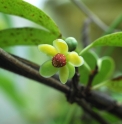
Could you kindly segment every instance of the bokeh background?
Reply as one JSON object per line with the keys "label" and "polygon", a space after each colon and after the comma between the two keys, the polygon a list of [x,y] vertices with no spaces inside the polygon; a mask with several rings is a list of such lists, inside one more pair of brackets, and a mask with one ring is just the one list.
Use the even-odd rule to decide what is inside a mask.
{"label": "bokeh background", "polygon": [[[93,121],[87,114],[83,112],[83,110],[74,104],[69,104],[63,94],[51,88],[34,81],[25,78],[2,69],[0,69],[0,124],[72,124],[88,124],[89,122],[92,124],[97,124],[97,122]],[[84,47],[83,44],[83,33],[84,25],[88,17],[74,4],[69,0],[25,0],[28,2],[36,6],[41,9],[49,15],[56,23],[59,27],[64,37],[72,36],[76,38],[79,44],[79,49]],[[117,19],[121,20],[122,12],[122,0],[82,0],[83,3],[101,20],[109,27]],[[39,64],[43,63],[42,57],[44,58],[45,56],[39,52],[36,46],[30,47],[17,46],[13,47],[5,48],[6,51],[27,59]],[[7,28],[18,27],[37,27],[39,26],[29,21],[22,18],[7,15],[0,13],[0,31]],[[120,75],[122,70],[122,65],[121,67],[122,59],[121,55],[122,49],[120,48],[110,48],[106,47],[102,48],[98,48],[94,49],[100,58],[101,57],[107,55],[112,57],[115,61],[116,65],[115,75]],[[92,22],[87,25],[88,31],[87,37],[88,39],[88,44],[103,35],[106,32],[99,28],[95,23]],[[117,118],[104,112],[101,112],[101,115],[107,119],[113,124],[121,124],[122,122]],[[121,103],[122,99],[120,93],[111,93],[111,96],[119,102]],[[122,23],[120,21],[116,27],[117,31],[121,31],[122,27]]]}

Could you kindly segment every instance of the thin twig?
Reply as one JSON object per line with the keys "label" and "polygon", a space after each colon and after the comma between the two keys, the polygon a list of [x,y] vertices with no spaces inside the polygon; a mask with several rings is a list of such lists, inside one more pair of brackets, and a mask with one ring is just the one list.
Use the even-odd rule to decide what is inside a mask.
{"label": "thin twig", "polygon": [[86,7],[88,6],[84,6],[86,5],[80,0],[71,0],[75,5],[87,15],[90,19],[104,31],[106,31],[108,28],[108,26],[103,22],[93,13]]}
{"label": "thin twig", "polygon": [[74,101],[74,96],[76,96],[76,95],[79,90],[78,87],[79,89],[78,85],[79,81],[79,76],[78,69],[76,66],[75,70],[75,74],[70,82],[67,83],[67,84],[70,88],[71,91],[70,94],[66,95],[67,99],[70,103],[73,103]]}
{"label": "thin twig", "polygon": [[88,93],[90,91],[92,84],[94,78],[98,72],[98,66],[96,66],[94,70],[93,70],[89,76],[89,79],[87,85],[85,89],[85,92]]}
{"label": "thin twig", "polygon": [[79,77],[79,74],[77,66],[75,69],[75,74],[72,80],[73,89],[76,91],[78,90]]}

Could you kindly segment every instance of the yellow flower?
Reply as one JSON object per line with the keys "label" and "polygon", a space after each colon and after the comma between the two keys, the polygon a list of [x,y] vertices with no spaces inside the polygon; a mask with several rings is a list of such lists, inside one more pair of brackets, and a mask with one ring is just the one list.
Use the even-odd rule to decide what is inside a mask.
{"label": "yellow flower", "polygon": [[51,59],[43,63],[42,66],[41,66],[39,71],[40,73],[43,77],[47,77],[47,78],[52,76],[56,73],[59,72],[59,78],[60,80],[63,84],[67,82],[67,80],[72,78],[74,76],[75,72],[75,67],[77,67],[81,66],[84,62],[83,58],[76,53],[77,52],[71,51],[73,52],[68,52],[68,46],[65,41],[61,39],[56,39],[58,40],[53,41],[53,46],[48,44],[43,44],[38,46],[39,50],[44,53],[48,55]]}

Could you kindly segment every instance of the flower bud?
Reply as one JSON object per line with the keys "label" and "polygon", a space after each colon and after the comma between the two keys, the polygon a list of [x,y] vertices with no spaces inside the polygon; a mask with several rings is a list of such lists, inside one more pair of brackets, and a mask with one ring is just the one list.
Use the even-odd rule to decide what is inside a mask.
{"label": "flower bud", "polygon": [[72,37],[69,37],[65,39],[66,44],[67,43],[69,50],[70,51],[74,51],[76,49],[77,45],[77,40],[76,39]]}

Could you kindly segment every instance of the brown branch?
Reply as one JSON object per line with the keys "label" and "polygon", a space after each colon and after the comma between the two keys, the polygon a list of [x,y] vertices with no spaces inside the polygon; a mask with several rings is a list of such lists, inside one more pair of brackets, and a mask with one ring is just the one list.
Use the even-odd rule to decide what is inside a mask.
{"label": "brown branch", "polygon": [[[88,112],[88,114],[89,114],[96,120],[102,124],[103,124],[104,121],[104,124],[109,124],[101,117],[99,117],[101,116],[92,111],[92,109],[85,106],[84,105],[81,101],[80,103],[80,100],[75,101],[78,102],[79,106],[81,106],[84,110]],[[18,63],[21,64],[22,64],[22,68],[23,66],[23,64],[21,63],[20,62],[21,61],[22,62],[25,64],[26,64],[34,69],[36,69],[38,71],[39,70],[39,66],[36,64],[26,60],[17,56],[13,55],[12,54],[13,57],[11,57],[10,55],[9,58],[10,61],[10,57],[11,59],[12,63],[14,61],[14,57],[13,59],[14,56],[16,59],[19,59],[17,60],[16,60],[16,64],[18,64]],[[78,78],[79,80],[78,70],[76,67],[76,73],[74,77],[74,82],[78,82],[79,81]],[[5,59],[6,57],[7,56],[10,54],[7,55],[7,52],[6,54],[2,49],[2,54],[3,52]],[[76,90],[78,85],[76,83],[76,87],[74,86],[75,88]],[[18,61],[19,60],[20,60],[19,63]],[[74,93],[73,95],[75,95]]]}
{"label": "brown branch", "polygon": [[120,76],[113,78],[112,81],[118,81],[122,80],[122,76]]}
{"label": "brown branch", "polygon": [[[38,65],[32,63],[28,61],[24,60],[25,62],[21,62],[24,61],[21,59],[19,59],[19,61],[17,56],[16,58],[5,52],[4,50],[0,49],[0,67],[4,69],[8,70],[17,74],[21,75],[30,79],[32,79],[39,82],[54,88],[66,94],[66,95],[71,94],[71,90],[68,86],[64,85],[63,85],[57,80],[53,78],[43,78],[38,72],[38,70],[34,69],[35,67],[39,68]],[[108,112],[113,114],[122,119],[122,105],[117,104],[115,101],[108,96],[100,92],[90,91],[90,93],[84,95],[84,91],[85,87],[81,86],[81,89],[79,86],[79,91],[75,95],[74,97],[74,102],[77,102],[75,99],[83,99],[92,106],[98,108],[98,109],[108,111]],[[30,66],[33,65],[33,67]]]}
{"label": "brown branch", "polygon": [[120,118],[122,119],[122,105],[117,103],[117,102],[110,97],[106,94],[104,94],[100,92],[95,91],[91,91],[89,95],[87,95],[87,97],[85,99],[86,101],[92,105],[92,106],[104,111],[108,111],[108,112],[113,114],[114,115],[115,115]]}
{"label": "brown branch", "polygon": [[[7,53],[3,50],[0,47],[0,67],[4,69],[8,70],[17,74],[21,75],[30,79],[32,79],[36,81],[40,82],[44,84],[52,87],[60,91],[65,93],[69,93],[70,91],[70,89],[64,85],[63,85],[57,80],[53,78],[45,78],[40,75],[38,71],[34,69],[35,67],[39,67],[37,66],[39,65],[35,66],[32,62],[32,64],[25,65],[30,61],[26,61],[25,63],[27,63],[25,64],[21,61],[24,61],[24,59],[20,59],[22,60],[20,61],[14,57]],[[31,66],[33,65],[33,68]]]}
{"label": "brown branch", "polygon": [[39,70],[40,66],[39,65],[29,61],[30,60],[26,60],[22,58],[12,54],[9,54],[12,56],[23,63],[31,67],[36,70]]}
{"label": "brown branch", "polygon": [[94,78],[98,72],[98,66],[96,66],[94,70],[93,70],[89,76],[89,79],[87,85],[85,89],[85,92],[88,93],[90,91],[92,84]]}
{"label": "brown branch", "polygon": [[90,114],[90,116],[96,120],[101,124],[110,124],[105,120],[97,113],[93,111],[90,107],[84,100],[76,98],[75,101],[75,103],[76,101],[78,105],[82,106],[83,110],[89,114]]}

